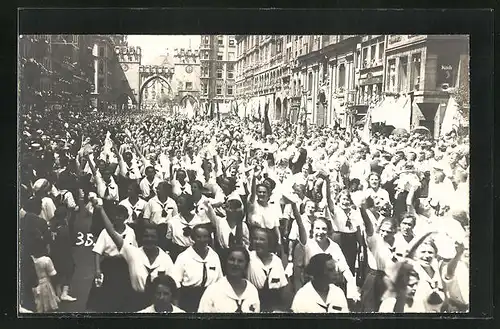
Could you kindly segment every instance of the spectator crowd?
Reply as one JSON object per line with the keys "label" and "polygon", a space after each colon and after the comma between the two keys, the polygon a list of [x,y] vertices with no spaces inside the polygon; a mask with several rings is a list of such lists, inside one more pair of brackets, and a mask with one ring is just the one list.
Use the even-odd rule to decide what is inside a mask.
{"label": "spectator crowd", "polygon": [[76,242],[75,219],[82,211],[91,217],[91,231],[97,238],[93,247],[95,276],[86,303],[86,312],[191,313],[242,313],[277,312],[310,313],[385,312],[393,313],[468,312],[469,305],[469,140],[453,132],[435,140],[426,130],[389,134],[372,132],[367,140],[362,130],[356,128],[350,133],[338,128],[310,126],[298,133],[290,124],[274,123],[266,130],[262,122],[230,116],[210,119],[205,117],[166,117],[160,113],[106,113],[95,111],[56,111],[45,109],[40,112],[32,111],[21,116],[20,159],[20,292],[22,309],[39,313],[56,312],[61,304],[76,301],[71,294],[71,281],[76,268],[71,248]]}

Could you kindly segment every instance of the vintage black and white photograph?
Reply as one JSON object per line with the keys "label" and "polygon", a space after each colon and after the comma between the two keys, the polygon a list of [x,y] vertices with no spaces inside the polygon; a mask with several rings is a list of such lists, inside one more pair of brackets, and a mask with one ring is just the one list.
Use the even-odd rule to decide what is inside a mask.
{"label": "vintage black and white photograph", "polygon": [[18,264],[18,311],[26,313],[469,313],[469,149],[469,37],[465,35],[170,35],[42,34],[18,36]]}

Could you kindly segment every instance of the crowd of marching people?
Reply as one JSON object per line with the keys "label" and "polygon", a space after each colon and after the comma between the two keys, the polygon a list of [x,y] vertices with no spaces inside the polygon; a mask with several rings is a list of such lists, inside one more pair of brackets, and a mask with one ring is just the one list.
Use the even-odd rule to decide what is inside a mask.
{"label": "crowd of marching people", "polygon": [[32,111],[22,116],[20,191],[20,248],[21,308],[40,313],[57,311],[61,303],[76,301],[71,294],[71,281],[76,267],[71,250],[76,238],[74,224],[79,212],[91,213],[91,231],[97,238],[93,246],[95,275],[85,308],[92,312],[189,313],[250,313],[273,312],[313,313],[382,312],[395,313],[432,312],[466,312],[469,308],[469,139],[453,132],[436,140],[424,132],[401,134],[372,133],[367,141],[356,128],[351,135],[340,129],[308,127],[299,133],[289,124],[276,123],[263,133],[262,122],[230,116],[217,119],[170,117],[148,114],[105,114],[95,111],[43,111],[39,113]]}

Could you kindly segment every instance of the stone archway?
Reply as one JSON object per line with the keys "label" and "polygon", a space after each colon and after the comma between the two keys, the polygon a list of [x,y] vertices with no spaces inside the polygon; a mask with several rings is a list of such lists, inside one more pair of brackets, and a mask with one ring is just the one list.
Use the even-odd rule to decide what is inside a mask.
{"label": "stone archway", "polygon": [[199,103],[198,100],[192,95],[189,94],[184,96],[180,99],[179,104],[181,107],[185,107],[187,103],[185,102],[189,101],[193,107],[194,109],[198,104]]}
{"label": "stone archway", "polygon": [[165,76],[158,74],[154,74],[146,79],[141,85],[139,92],[139,98],[138,107],[140,110],[143,98],[143,93],[146,87],[152,82],[158,80],[160,80],[166,84],[168,88],[168,93],[172,94],[173,90],[168,80]]}
{"label": "stone archway", "polygon": [[281,120],[282,116],[282,110],[280,97],[276,99],[275,108],[275,120]]}

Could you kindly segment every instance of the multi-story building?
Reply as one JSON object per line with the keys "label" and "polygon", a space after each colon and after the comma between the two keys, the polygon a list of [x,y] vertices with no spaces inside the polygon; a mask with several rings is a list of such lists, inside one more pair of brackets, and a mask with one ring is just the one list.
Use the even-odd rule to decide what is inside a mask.
{"label": "multi-story building", "polygon": [[119,54],[116,53],[115,48],[117,45],[115,41],[122,43],[125,40],[121,38],[116,39],[106,35],[97,35],[92,37],[94,62],[94,90],[92,91],[93,99],[93,106],[100,109],[120,108],[122,109],[128,107],[129,100],[135,103],[135,95],[129,84],[120,61]]}
{"label": "multi-story building", "polygon": [[246,109],[246,115],[251,116],[258,117],[260,108],[260,116],[264,115],[264,108],[267,102],[269,105],[269,116],[270,120],[278,120],[282,118],[284,114],[288,112],[287,90],[290,73],[289,67],[285,66],[284,45],[286,40],[284,36],[272,35],[239,35],[236,37],[237,43],[236,81],[238,93],[237,97],[242,101],[242,107]]}
{"label": "multi-story building", "polygon": [[387,35],[386,39],[385,70],[384,86],[387,96],[393,95],[399,98],[407,99],[406,104],[402,111],[402,116],[405,128],[411,129],[417,126],[426,126],[434,136],[439,136],[441,124],[450,98],[450,92],[461,83],[459,74],[460,66],[469,58],[468,43],[468,37],[460,35]]}
{"label": "multi-story building", "polygon": [[308,123],[321,126],[337,124],[341,127],[349,128],[366,115],[370,107],[373,120],[397,127],[410,129],[422,124],[437,136],[446,110],[449,105],[450,92],[460,84],[466,84],[457,72],[468,64],[468,40],[465,36],[413,35],[293,35],[271,36],[237,35],[236,96],[239,102],[247,105],[247,115],[258,116],[259,104],[262,112],[263,104],[270,102],[270,119],[279,119],[294,123],[304,114]]}
{"label": "multi-story building", "polygon": [[123,107],[127,102],[127,98],[131,95],[131,91],[114,51],[114,41],[108,36],[84,35],[38,35],[34,36],[20,36],[19,61],[20,65],[19,72],[21,97],[20,102],[22,106],[53,106],[59,109],[63,109],[72,106],[83,108],[89,107],[104,109],[111,107]]}
{"label": "multi-story building", "polygon": [[202,35],[200,46],[200,64],[201,96],[200,98],[203,103],[209,102],[213,102],[221,104],[223,108],[229,108],[229,104],[235,99],[235,75],[236,51],[236,40],[234,35]]}
{"label": "multi-story building", "polygon": [[71,106],[88,107],[89,96],[93,86],[94,63],[92,53],[92,36],[82,35],[20,35],[19,40],[19,52],[18,56],[19,64],[18,72],[19,78],[20,106],[28,110],[33,107],[55,106],[57,108],[66,108]]}
{"label": "multi-story building", "polygon": [[356,48],[360,37],[352,35],[311,35],[302,37],[302,41],[298,45],[299,53],[294,70],[294,77],[292,83],[292,89],[296,90],[295,94],[300,93],[305,98],[301,100],[305,104],[306,118],[309,123],[320,126],[338,124],[342,127],[348,126],[355,119],[349,115],[353,110],[356,90],[355,65]]}
{"label": "multi-story building", "polygon": [[356,52],[356,72],[358,84],[356,90],[356,105],[363,106],[368,106],[372,104],[377,103],[382,95],[383,90],[383,86],[385,43],[385,35],[365,35],[361,37],[361,42],[358,44]]}

